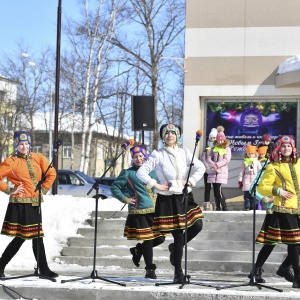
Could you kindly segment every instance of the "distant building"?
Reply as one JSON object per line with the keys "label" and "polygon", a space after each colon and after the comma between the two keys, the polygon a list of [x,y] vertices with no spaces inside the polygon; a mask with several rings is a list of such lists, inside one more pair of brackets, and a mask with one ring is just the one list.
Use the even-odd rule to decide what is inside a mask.
{"label": "distant building", "polygon": [[12,117],[14,113],[15,102],[17,95],[17,87],[18,83],[15,81],[4,77],[0,75],[0,159],[3,160],[8,154],[8,150],[10,145],[12,145]]}
{"label": "distant building", "polygon": [[[125,151],[115,163],[114,158],[121,152],[121,148],[111,152],[114,154],[110,156],[108,147],[112,147],[109,141],[111,137],[101,133],[93,132],[89,165],[87,175],[94,177],[100,177],[105,171],[110,164],[114,163],[114,167],[111,168],[105,176],[107,177],[112,176],[117,176],[123,168],[128,168],[130,163],[130,158],[128,149]],[[71,133],[68,131],[59,131],[59,137],[62,141],[62,144],[59,149],[58,156],[58,169],[68,169],[79,170],[81,150],[81,133],[77,131],[74,135],[74,153],[72,158],[72,152]],[[33,151],[40,152],[49,157],[49,148],[52,153],[53,145],[49,145],[49,132],[39,130],[35,130],[35,142],[33,146]]]}

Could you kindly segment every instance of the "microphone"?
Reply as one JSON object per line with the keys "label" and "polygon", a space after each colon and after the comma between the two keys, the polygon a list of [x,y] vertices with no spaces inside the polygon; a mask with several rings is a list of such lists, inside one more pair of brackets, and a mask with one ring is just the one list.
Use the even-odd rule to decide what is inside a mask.
{"label": "microphone", "polygon": [[196,145],[198,143],[200,139],[203,134],[202,130],[198,130],[196,133]]}
{"label": "microphone", "polygon": [[56,155],[59,149],[59,148],[62,144],[62,140],[60,139],[59,138],[56,142],[54,147],[53,150],[54,155]]}
{"label": "microphone", "polygon": [[268,158],[270,156],[275,146],[276,145],[272,142],[271,141],[268,145],[267,154]]}
{"label": "microphone", "polygon": [[125,149],[129,146],[133,146],[135,143],[136,142],[132,139],[129,139],[129,140],[122,144],[121,147],[121,148]]}

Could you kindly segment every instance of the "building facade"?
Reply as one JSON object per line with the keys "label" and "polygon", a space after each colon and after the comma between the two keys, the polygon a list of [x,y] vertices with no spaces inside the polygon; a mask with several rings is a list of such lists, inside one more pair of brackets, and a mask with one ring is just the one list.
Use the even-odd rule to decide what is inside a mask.
{"label": "building facade", "polygon": [[233,147],[233,158],[239,158],[247,143],[251,143],[255,145],[263,133],[268,132],[275,138],[282,134],[289,134],[299,137],[299,101],[300,95],[299,70],[285,74],[278,74],[278,67],[288,59],[300,53],[300,20],[298,16],[300,9],[300,1],[293,0],[186,0],[185,76],[184,125],[184,147],[193,148],[197,129],[203,129],[204,134],[200,148],[205,146],[208,133],[212,127],[222,124],[225,128],[225,133],[232,141]]}

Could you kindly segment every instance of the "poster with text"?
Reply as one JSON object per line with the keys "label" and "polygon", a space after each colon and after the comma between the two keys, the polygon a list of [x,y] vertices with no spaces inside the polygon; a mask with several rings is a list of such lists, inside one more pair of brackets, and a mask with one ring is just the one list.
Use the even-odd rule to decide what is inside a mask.
{"label": "poster with text", "polygon": [[230,140],[231,144],[232,155],[241,157],[245,153],[246,145],[248,144],[257,145],[264,133],[269,133],[272,137],[272,141],[276,140],[281,135],[291,135],[296,137],[297,119],[297,102],[258,102],[254,103],[244,102],[239,103],[235,102],[223,102],[219,103],[215,102],[207,102],[207,109],[206,137],[208,137],[211,128],[216,128],[221,124],[225,129],[225,136]]}

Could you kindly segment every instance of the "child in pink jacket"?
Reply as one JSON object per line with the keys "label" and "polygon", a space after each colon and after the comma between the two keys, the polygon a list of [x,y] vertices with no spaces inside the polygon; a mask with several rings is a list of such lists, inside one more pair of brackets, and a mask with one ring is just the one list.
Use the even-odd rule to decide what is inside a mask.
{"label": "child in pink jacket", "polygon": [[222,184],[227,184],[228,178],[228,165],[231,159],[231,155],[230,142],[226,137],[224,133],[224,126],[218,126],[217,128],[218,134],[217,132],[216,140],[214,143],[214,147],[211,148],[207,154],[207,158],[206,162],[210,168],[207,181],[208,183],[212,183],[213,187],[214,195],[216,203],[216,209],[217,211],[221,210],[221,205],[223,211],[227,211],[227,207],[224,195],[222,191]]}
{"label": "child in pink jacket", "polygon": [[245,156],[241,170],[239,175],[239,179],[238,184],[239,184],[239,188],[243,190],[244,194],[244,210],[252,210],[255,206],[255,201],[254,197],[250,194],[249,190],[252,183],[256,177],[258,173],[258,171],[262,168],[260,163],[257,157],[258,157],[257,151],[257,147],[249,144],[247,144]]}

